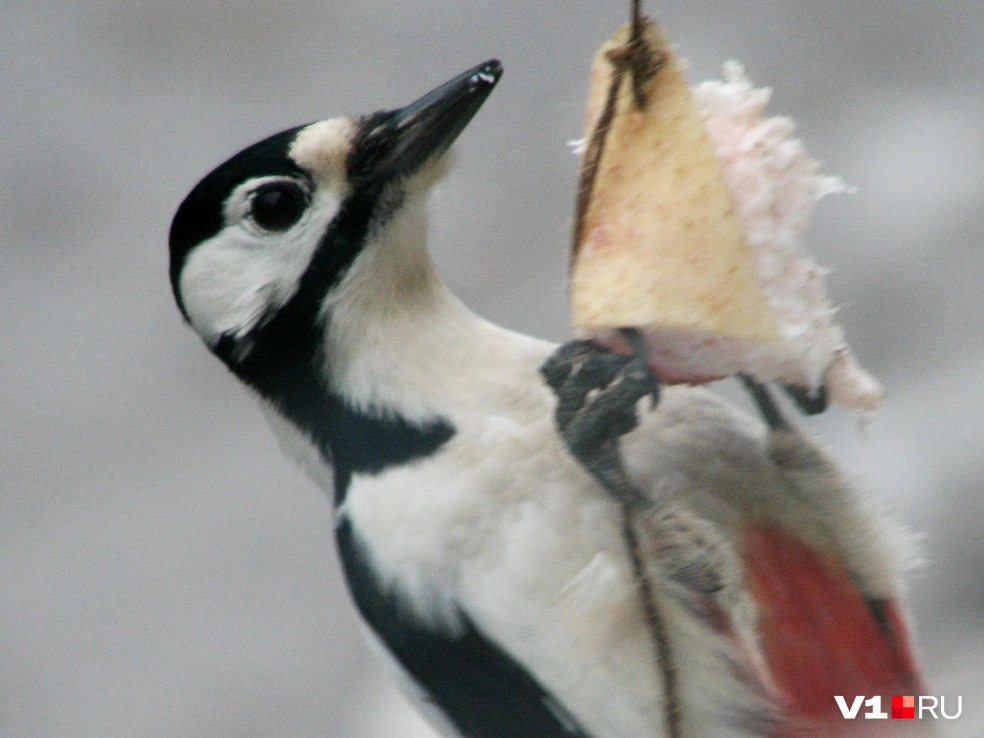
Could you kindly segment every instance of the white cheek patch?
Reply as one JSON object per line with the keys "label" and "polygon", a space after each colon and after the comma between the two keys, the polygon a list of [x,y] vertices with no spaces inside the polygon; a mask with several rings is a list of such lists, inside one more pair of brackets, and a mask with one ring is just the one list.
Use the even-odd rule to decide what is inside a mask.
{"label": "white cheek patch", "polygon": [[227,225],[217,235],[201,244],[189,254],[180,276],[181,295],[192,326],[212,346],[225,334],[241,339],[256,328],[262,319],[283,306],[296,292],[299,282],[330,223],[341,205],[341,194],[320,188],[314,192],[311,203],[297,223],[284,232],[264,232],[247,217],[249,194],[265,182],[284,179],[278,176],[251,179],[239,187],[228,197],[224,210]]}

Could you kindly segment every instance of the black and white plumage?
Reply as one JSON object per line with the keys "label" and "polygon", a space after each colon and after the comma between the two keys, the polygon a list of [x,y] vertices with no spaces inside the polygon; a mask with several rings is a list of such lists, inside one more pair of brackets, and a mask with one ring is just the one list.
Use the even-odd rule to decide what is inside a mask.
{"label": "black and white plumage", "polygon": [[[539,370],[557,346],[500,328],[469,312],[438,280],[426,249],[426,204],[429,190],[445,171],[443,154],[489,94],[502,69],[492,60],[464,73],[404,109],[357,118],[336,118],[284,131],[242,151],[203,179],[181,204],[171,228],[171,281],[181,312],[214,353],[257,395],[284,448],[332,495],[336,509],[336,538],[351,592],[373,638],[387,649],[405,685],[445,735],[472,738],[634,738],[666,735],[662,685],[621,531],[618,505],[568,451],[554,425],[556,399]],[[819,451],[789,429],[779,436],[701,389],[664,388],[658,409],[622,442],[625,461],[636,484],[659,501],[650,565],[674,644],[684,734],[691,736],[771,735],[781,719],[755,629],[756,607],[741,579],[741,560],[734,534],[747,515],[785,525],[839,556],[870,601],[894,599],[902,560],[886,542],[892,533],[857,501]]]}

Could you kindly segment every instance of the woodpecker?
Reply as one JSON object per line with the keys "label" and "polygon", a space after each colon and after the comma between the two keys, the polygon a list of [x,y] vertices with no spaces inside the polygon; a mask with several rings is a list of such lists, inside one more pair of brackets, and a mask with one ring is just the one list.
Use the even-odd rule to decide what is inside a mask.
{"label": "woodpecker", "polygon": [[[904,601],[905,536],[846,482],[825,453],[774,412],[765,424],[699,387],[662,387],[651,411],[638,400],[652,390],[626,359],[581,342],[558,346],[496,326],[471,312],[439,281],[426,248],[427,195],[448,169],[446,152],[498,83],[502,66],[494,60],[479,64],[401,109],[316,122],[286,130],[240,151],[201,180],[177,209],[170,232],[170,278],[179,311],[212,352],[253,392],[285,451],[304,467],[334,502],[335,540],[354,603],[397,678],[442,735],[463,738],[603,738],[837,735],[855,723],[842,719],[833,696],[912,694],[919,684]],[[606,485],[600,463],[610,463],[647,503],[634,525],[635,543],[625,536],[624,506]],[[654,648],[649,609],[660,613],[664,649]]]}

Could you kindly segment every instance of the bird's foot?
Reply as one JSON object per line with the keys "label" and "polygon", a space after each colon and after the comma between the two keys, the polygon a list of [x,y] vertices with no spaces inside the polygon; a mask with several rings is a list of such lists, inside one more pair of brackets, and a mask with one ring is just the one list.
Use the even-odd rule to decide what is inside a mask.
{"label": "bird's foot", "polygon": [[647,367],[645,349],[637,344],[632,355],[626,356],[614,353],[589,341],[571,341],[561,346],[541,367],[541,373],[559,398],[555,416],[558,428],[572,455],[621,501],[637,503],[643,500],[643,495],[634,487],[625,474],[618,448],[618,439],[636,428],[639,422],[636,406],[641,398],[649,396],[654,408],[659,398],[659,382]]}
{"label": "bird's foot", "polygon": [[[790,427],[767,387],[746,374],[741,374],[739,378],[751,396],[764,420],[772,430]],[[815,392],[799,386],[784,384],[783,389],[804,415],[813,415],[821,413],[827,408],[827,397],[826,388],[822,386]]]}
{"label": "bird's foot", "polygon": [[819,414],[825,411],[828,405],[828,400],[826,387],[822,384],[815,392],[801,386],[785,384],[783,388],[788,396],[793,400],[801,412],[805,415],[814,415]]}
{"label": "bird's foot", "polygon": [[650,543],[639,537],[650,535],[645,526],[646,516],[654,511],[654,501],[628,478],[619,451],[619,439],[639,425],[637,402],[649,395],[653,409],[659,400],[659,382],[647,365],[647,354],[641,335],[636,331],[624,330],[623,335],[633,347],[632,356],[619,355],[588,341],[571,341],[561,346],[539,369],[558,397],[555,419],[559,430],[571,453],[620,504],[623,534],[640,599],[642,614],[653,643],[654,663],[662,678],[668,735],[675,738],[681,733],[676,661],[663,614],[654,596],[654,586],[647,568]]}

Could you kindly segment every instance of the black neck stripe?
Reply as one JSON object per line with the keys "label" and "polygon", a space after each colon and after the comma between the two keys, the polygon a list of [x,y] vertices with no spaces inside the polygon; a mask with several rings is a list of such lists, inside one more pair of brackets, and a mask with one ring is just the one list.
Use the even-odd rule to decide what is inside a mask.
{"label": "black neck stripe", "polygon": [[556,701],[539,682],[502,648],[486,636],[461,611],[462,631],[454,634],[438,631],[420,622],[396,595],[381,586],[364,555],[349,520],[343,516],[336,533],[340,556],[353,597],[362,615],[403,667],[427,693],[430,701],[444,713],[464,738],[590,738],[589,734]]}
{"label": "black neck stripe", "polygon": [[454,429],[450,422],[439,418],[420,424],[412,423],[384,408],[377,413],[358,412],[340,395],[325,387],[320,368],[324,328],[319,324],[318,315],[323,297],[342,277],[362,247],[381,191],[376,188],[352,194],[343,204],[321,241],[292,299],[247,337],[253,348],[242,357],[237,350],[237,339],[225,335],[213,349],[237,376],[274,404],[278,410],[311,438],[335,469],[337,505],[343,501],[352,474],[364,473],[375,474],[391,466],[403,464],[432,454],[454,435]]}

